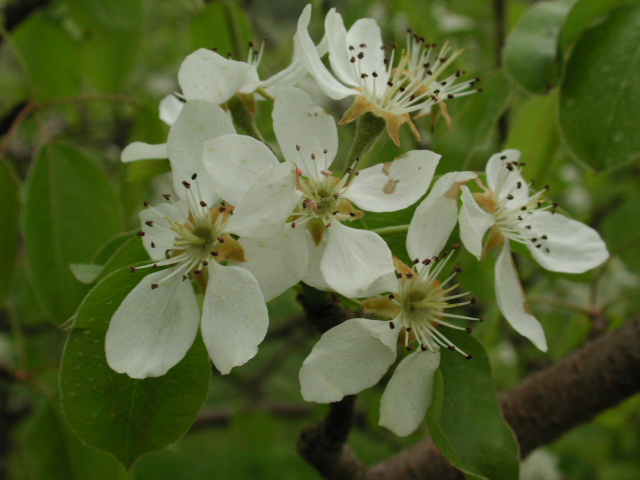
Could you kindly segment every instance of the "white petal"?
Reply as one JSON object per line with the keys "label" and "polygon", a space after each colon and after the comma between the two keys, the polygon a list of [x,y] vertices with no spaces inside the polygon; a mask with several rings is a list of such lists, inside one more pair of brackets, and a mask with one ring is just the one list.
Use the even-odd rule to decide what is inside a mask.
{"label": "white petal", "polygon": [[205,141],[221,136],[235,133],[231,118],[218,106],[210,102],[202,100],[194,100],[186,103],[169,133],[167,149],[172,168],[174,187],[179,196],[183,196],[184,188],[181,181],[191,181],[191,176],[195,173],[199,174],[198,183],[204,201],[211,204],[218,198],[211,185],[211,181],[205,173],[202,161],[203,146]]}
{"label": "white petal", "polygon": [[396,211],[410,206],[422,197],[428,189],[441,156],[427,150],[415,150],[406,153],[389,163],[380,164],[361,170],[344,196],[354,202],[361,208],[367,211],[380,212],[387,212]]}
{"label": "white petal", "polygon": [[407,248],[410,258],[423,260],[439,254],[444,247],[451,233],[457,222],[458,210],[458,199],[461,185],[474,179],[477,175],[472,172],[449,172],[436,181],[430,193],[417,208],[411,221],[407,235]]}
{"label": "white petal", "polygon": [[301,57],[310,75],[314,77],[320,89],[327,95],[334,100],[339,100],[358,93],[357,90],[346,87],[336,80],[322,62],[315,46],[308,33],[308,29],[311,13],[311,5],[307,5],[303,11],[298,21],[297,30],[294,39],[301,53]]}
{"label": "white petal", "polygon": [[[524,219],[532,227],[532,231],[540,235],[546,235],[547,239],[536,242],[528,242],[527,246],[533,256],[541,266],[552,271],[568,273],[583,273],[600,265],[609,258],[609,254],[606,245],[598,233],[592,228],[582,223],[557,213],[553,214],[547,211],[536,212]],[[536,248],[536,244],[542,244],[541,248]]]}
{"label": "white petal", "polygon": [[406,436],[414,432],[422,421],[432,400],[434,377],[440,363],[440,352],[433,352],[426,350],[407,355],[398,365],[381,398],[380,418],[379,424],[399,436]]}
{"label": "white petal", "polygon": [[326,332],[314,347],[311,353],[305,360],[299,373],[302,395],[305,400],[321,403],[338,402],[346,395],[355,394],[376,384],[396,358],[396,346],[399,329],[389,329],[389,322],[356,318],[348,320]]}
{"label": "white petal", "polygon": [[359,85],[359,79],[357,79],[352,65],[350,62],[351,55],[348,48],[347,37],[348,34],[341,15],[333,7],[327,14],[325,18],[325,30],[328,41],[329,59],[331,67],[336,76],[345,84],[355,86]]}
{"label": "white petal", "polygon": [[461,239],[466,249],[480,260],[482,255],[483,247],[483,238],[485,234],[495,223],[494,216],[487,212],[478,205],[469,189],[465,186],[462,186],[462,198],[463,204],[460,210],[458,218],[460,230]]}
{"label": "white petal", "polygon": [[233,205],[237,205],[240,198],[248,190],[250,186],[258,181],[270,167],[279,164],[278,160],[265,144],[249,136],[232,134],[234,135],[226,135],[204,142],[203,159],[204,166],[211,179],[213,188],[222,199]]}
{"label": "white petal", "polygon": [[108,365],[118,373],[125,373],[132,378],[142,378],[162,376],[182,359],[191,346],[197,333],[200,317],[197,301],[189,282],[183,282],[181,276],[176,276],[152,290],[151,285],[159,282],[176,268],[169,269],[147,275],[126,297],[112,318],[106,336],[105,348]]}
{"label": "white petal", "polygon": [[[384,54],[382,38],[380,28],[375,20],[370,18],[364,18],[356,21],[349,30],[346,37],[346,47],[353,46],[354,50],[349,57],[357,55],[360,51],[364,53],[363,59],[356,59],[359,65],[361,72],[370,75],[375,72],[381,75],[385,72],[387,68],[384,63]],[[360,46],[365,44],[365,48]],[[350,66],[354,64],[347,64]]]}
{"label": "white petal", "polygon": [[309,251],[306,238],[306,233],[303,227],[293,228],[288,224],[281,235],[265,240],[242,239],[241,243],[247,260],[239,265],[248,270],[255,276],[262,291],[266,302],[278,296],[301,280],[307,270]]}
{"label": "white petal", "polygon": [[174,124],[184,105],[184,102],[180,100],[173,94],[169,94],[164,97],[160,102],[159,107],[159,116],[162,121],[171,127]]}
{"label": "white petal", "polygon": [[323,275],[328,284],[337,292],[347,297],[356,298],[376,280],[380,277],[394,271],[392,255],[387,245],[381,237],[375,233],[365,230],[350,228],[336,221],[327,230],[327,245],[320,266]]}
{"label": "white petal", "polygon": [[[324,255],[324,251],[326,250],[327,240],[326,234],[318,246],[307,232],[306,236],[308,249],[309,253],[307,270],[302,279],[304,283],[310,286],[323,291],[332,290],[331,286],[326,281],[320,268],[320,263]],[[306,231],[306,227],[302,227]]]}
{"label": "white petal", "polygon": [[202,48],[187,56],[179,70],[178,79],[184,95],[188,100],[197,99],[204,99],[219,105],[226,102],[240,90],[247,90],[251,91],[259,85],[260,81],[255,66],[247,63],[228,59],[210,50]]}
{"label": "white petal", "polygon": [[[310,97],[302,90],[295,88],[288,88],[281,91],[275,102],[273,112],[273,127],[284,158],[297,164],[306,177],[318,178],[317,172],[328,169],[337,153],[338,145],[338,137],[336,125],[332,116],[321,108],[315,105]],[[312,153],[316,159],[311,159]],[[327,150],[326,155],[323,150]]]}
{"label": "white petal", "polygon": [[506,150],[492,156],[489,160],[486,167],[487,181],[489,188],[494,191],[498,199],[503,199],[509,195],[513,195],[513,199],[508,201],[507,204],[510,208],[515,208],[523,203],[528,199],[529,193],[528,183],[524,179],[520,173],[519,169],[515,168],[511,171],[506,168],[505,164],[519,161],[521,155],[518,150]]}
{"label": "white petal", "polygon": [[498,307],[506,319],[516,331],[530,340],[538,348],[543,351],[547,351],[547,344],[544,332],[540,323],[530,312],[526,299],[511,256],[509,240],[505,239],[505,243],[497,261],[495,271],[495,288]]}
{"label": "white petal", "polygon": [[384,293],[398,293],[398,280],[395,273],[388,273],[378,278],[367,288],[358,292],[358,298],[366,298],[378,295]]}
{"label": "white petal", "polygon": [[[186,223],[188,214],[186,204],[180,201],[176,203],[163,203],[153,207],[144,209],[139,212],[139,216],[141,223],[141,229],[146,233],[141,238],[145,249],[153,260],[162,260],[166,258],[165,251],[173,246],[176,233],[170,230],[173,226],[165,218],[169,218],[175,221],[179,221],[183,218]],[[150,227],[144,222],[152,221],[154,226]]]}
{"label": "white petal", "polygon": [[250,272],[242,268],[233,266],[223,266],[213,262],[209,266],[209,280],[203,303],[202,328],[203,338],[211,359],[218,370],[223,374],[228,374],[232,368],[242,365],[255,356],[268,328],[268,314],[263,295],[255,278]]}
{"label": "white petal", "polygon": [[300,198],[301,194],[296,188],[297,177],[295,171],[295,165],[289,162],[274,166],[266,171],[262,180],[252,185],[239,200],[232,215],[229,220],[226,227],[227,232],[256,239],[260,238],[265,239],[279,234]]}
{"label": "white petal", "polygon": [[167,149],[167,143],[157,144],[150,144],[142,142],[133,142],[125,147],[121,153],[121,162],[128,163],[134,161],[146,159],[164,159],[168,158]]}

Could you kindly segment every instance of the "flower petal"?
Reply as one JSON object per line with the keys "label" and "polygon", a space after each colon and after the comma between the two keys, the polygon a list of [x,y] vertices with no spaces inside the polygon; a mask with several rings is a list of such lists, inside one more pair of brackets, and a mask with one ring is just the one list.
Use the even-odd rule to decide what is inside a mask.
{"label": "flower petal", "polygon": [[260,83],[256,67],[245,62],[228,59],[213,51],[201,48],[186,57],[181,66],[178,75],[178,79],[184,95],[188,100],[199,99],[207,100],[218,105],[226,102],[239,91],[253,91]]}
{"label": "flower petal", "polygon": [[164,97],[160,102],[159,107],[159,116],[162,121],[171,127],[174,124],[182,109],[185,103],[177,98],[175,94],[169,94]]}
{"label": "flower petal", "polygon": [[311,5],[307,5],[304,9],[298,21],[297,31],[294,36],[294,40],[297,44],[300,51],[302,60],[305,64],[307,70],[315,79],[320,89],[333,100],[339,100],[351,95],[358,94],[356,90],[345,86],[335,79],[322,62],[318,53],[317,49],[308,33],[308,27],[311,15]]}
{"label": "flower petal", "polygon": [[126,146],[121,153],[121,162],[128,163],[134,161],[146,159],[164,159],[168,158],[167,149],[167,143],[157,144],[150,144],[142,142],[133,142]]}
{"label": "flower petal", "polygon": [[483,247],[483,238],[485,234],[495,223],[494,216],[487,212],[478,205],[469,189],[465,186],[462,186],[462,199],[463,203],[458,216],[461,239],[466,249],[480,260],[482,255]]}
{"label": "flower petal", "polygon": [[361,208],[367,211],[380,212],[387,212],[396,211],[410,206],[422,197],[428,189],[441,156],[427,150],[413,150],[397,158],[392,162],[377,165],[361,170],[344,196],[354,202]]}
{"label": "flower petal", "polygon": [[300,199],[301,193],[296,189],[297,177],[294,163],[287,162],[272,167],[266,171],[262,180],[253,184],[239,200],[232,215],[227,223],[226,230],[241,237],[260,238],[265,239],[280,234],[287,219]]}
{"label": "flower petal", "polygon": [[347,39],[348,33],[346,29],[341,15],[333,7],[327,14],[325,18],[325,30],[328,41],[329,61],[332,69],[339,80],[348,85],[355,86],[359,85],[359,82],[355,75],[354,70],[350,62],[351,55],[348,46]]}
{"label": "flower petal", "polygon": [[439,254],[444,247],[457,221],[458,211],[458,200],[461,185],[475,179],[477,175],[472,172],[449,172],[436,181],[431,191],[415,211],[407,233],[407,250],[412,259],[427,259]]}
{"label": "flower petal", "polygon": [[152,289],[151,285],[159,282],[178,267],[149,274],[128,294],[112,318],[106,336],[105,346],[107,362],[112,369],[138,379],[163,375],[182,359],[191,346],[196,336],[200,319],[200,311],[190,283],[182,281],[182,277],[178,275],[163,283],[156,289]]}
{"label": "flower petal", "polygon": [[319,177],[318,172],[329,168],[338,150],[338,137],[336,125],[332,116],[321,108],[315,105],[309,95],[297,88],[288,88],[282,90],[275,102],[273,112],[273,127],[284,158],[297,164],[305,176],[315,178]]}
{"label": "flower petal", "polygon": [[[540,265],[551,271],[569,273],[583,273],[600,265],[609,258],[609,254],[606,245],[596,230],[582,223],[557,213],[553,214],[547,211],[538,211],[525,218],[527,222],[532,227],[532,231],[548,238],[534,243],[530,241],[526,244],[532,255]],[[542,245],[538,249],[536,245]]]}
{"label": "flower petal", "polygon": [[320,268],[320,264],[325,252],[327,243],[326,234],[318,246],[316,245],[310,234],[306,234],[306,239],[309,253],[307,270],[302,279],[304,283],[310,286],[323,291],[332,290],[331,286],[326,281]]}
{"label": "flower petal", "polygon": [[337,292],[347,297],[356,298],[376,280],[380,277],[394,271],[392,255],[385,241],[375,233],[365,230],[350,228],[336,221],[327,229],[327,245],[320,266],[323,276],[329,285]]}
{"label": "flower petal", "polygon": [[339,401],[346,395],[355,394],[376,384],[395,360],[396,356],[396,346],[399,329],[390,329],[388,322],[358,318],[346,321],[323,334],[303,364],[299,374],[303,399],[307,401],[326,403]]}
{"label": "flower petal", "polygon": [[263,293],[265,302],[268,302],[299,282],[305,274],[307,270],[309,251],[306,238],[305,228],[293,228],[288,224],[281,235],[269,239],[259,240],[244,238],[241,242],[247,260],[240,265],[251,272],[258,282]]}
{"label": "flower petal", "polygon": [[[361,52],[364,54],[362,58],[357,58],[355,62],[358,62],[360,71],[370,76],[374,71],[381,76],[387,69],[384,63],[384,54],[382,38],[380,28],[375,20],[370,18],[363,18],[356,21],[349,30],[346,36],[346,44],[343,44],[346,49],[350,59],[351,55],[356,55]],[[348,46],[354,46],[354,51],[349,54]],[[352,68],[352,63],[347,65]]]}
{"label": "flower petal", "polygon": [[380,417],[379,424],[399,436],[406,436],[414,432],[422,421],[432,400],[434,377],[440,363],[440,352],[434,352],[427,350],[407,355],[398,365],[381,398]]}
{"label": "flower petal", "polygon": [[530,312],[526,299],[511,256],[509,239],[505,239],[505,243],[497,261],[495,269],[495,288],[498,307],[506,319],[516,331],[530,340],[540,350],[547,351],[547,344],[544,332],[540,323]]}
{"label": "flower petal", "polygon": [[210,357],[217,369],[223,374],[228,374],[232,368],[242,365],[255,356],[268,328],[268,314],[263,295],[255,278],[248,270],[234,266],[225,266],[212,262],[209,266],[209,279],[203,305],[202,326],[202,335]]}
{"label": "flower petal", "polygon": [[489,160],[486,167],[487,181],[489,188],[495,192],[498,200],[505,199],[510,193],[514,198],[507,201],[507,206],[511,208],[515,208],[526,202],[529,196],[529,191],[528,184],[521,175],[519,168],[514,168],[510,170],[505,167],[507,163],[518,162],[521,156],[520,151],[511,149],[493,155]]}
{"label": "flower petal", "polygon": [[246,193],[250,186],[258,181],[270,167],[279,164],[278,160],[265,144],[249,136],[232,134],[218,137],[205,142],[203,152],[203,164],[211,179],[213,188],[222,199],[233,205],[237,205],[241,196]]}
{"label": "flower petal", "polygon": [[211,181],[205,173],[202,158],[203,146],[205,141],[219,136],[236,133],[231,118],[218,106],[210,102],[202,100],[194,100],[186,103],[169,133],[167,148],[173,174],[174,190],[180,194],[185,191],[181,181],[189,181],[194,173],[199,174],[198,182],[204,201],[211,204],[218,198],[212,188]]}
{"label": "flower petal", "polygon": [[[174,231],[170,230],[173,226],[165,219],[168,218],[176,220],[182,219],[186,222],[188,214],[187,208],[184,202],[180,201],[176,203],[163,203],[152,208],[148,208],[140,211],[139,216],[141,223],[142,230],[145,234],[142,238],[143,244],[150,257],[154,260],[162,260],[166,258],[165,251],[173,246],[176,235]],[[152,222],[153,226],[149,226],[146,222]]]}

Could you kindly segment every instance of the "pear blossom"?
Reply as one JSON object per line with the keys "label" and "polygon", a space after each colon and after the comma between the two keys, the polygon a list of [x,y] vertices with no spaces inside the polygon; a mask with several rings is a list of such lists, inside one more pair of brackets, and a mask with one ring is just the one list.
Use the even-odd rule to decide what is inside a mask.
{"label": "pear blossom", "polygon": [[[143,228],[139,233],[153,263],[140,267],[130,267],[133,273],[149,268],[157,271],[145,276],[123,301],[112,317],[106,337],[105,351],[108,363],[113,370],[137,378],[161,376],[182,359],[192,344],[200,327],[205,345],[214,364],[221,373],[226,374],[234,367],[244,364],[254,356],[267,331],[268,317],[264,296],[254,275],[247,269],[240,266],[246,260],[245,239],[260,240],[278,233],[282,224],[299,198],[292,194],[296,181],[295,166],[286,162],[273,169],[265,181],[248,189],[234,206],[213,199],[218,198],[205,176],[195,173],[181,183],[183,193],[175,202],[170,194],[164,196],[169,202],[153,207],[147,201],[140,217]],[[201,312],[190,279],[196,280],[205,293]],[[180,116],[185,115],[194,103],[188,102]],[[196,145],[185,144],[189,149]]]}
{"label": "pear blossom", "polygon": [[[239,94],[252,99],[254,92],[261,88],[268,96],[276,96],[281,89],[292,86],[299,82],[307,73],[301,58],[301,52],[294,44],[294,52],[291,64],[287,67],[266,80],[260,80],[258,73],[258,68],[263,56],[264,42],[258,51],[250,42],[248,55],[246,61],[238,61],[224,57],[215,51],[201,48],[186,57],[179,70],[178,79],[184,96],[187,100],[196,99],[205,99],[217,104],[224,104],[235,95]],[[326,53],[326,40],[322,40],[316,49],[317,53],[322,56]]]}
{"label": "pear blossom", "polygon": [[464,72],[458,71],[443,77],[444,72],[463,51],[453,50],[447,42],[437,51],[437,45],[427,43],[422,37],[408,33],[407,46],[398,56],[396,64],[396,46],[389,48],[383,44],[380,29],[375,20],[369,18],[359,19],[347,32],[341,15],[334,9],[330,10],[325,19],[325,32],[328,43],[329,61],[333,73],[322,63],[320,55],[308,33],[308,27],[311,15],[311,6],[307,5],[299,18],[297,32],[294,38],[306,67],[324,93],[336,101],[351,96],[355,97],[353,105],[343,116],[341,123],[351,122],[367,111],[385,119],[389,136],[399,145],[399,128],[406,122],[419,140],[419,134],[411,118],[412,114],[424,115],[430,112],[431,107],[447,99],[468,95],[480,90],[471,88],[478,82],[477,78],[461,83],[455,83]]}
{"label": "pear blossom", "polygon": [[[503,245],[495,267],[495,287],[498,306],[503,315],[516,331],[528,338],[541,350],[546,351],[547,345],[543,329],[539,322],[530,311],[511,256],[511,242],[523,244],[542,267],[555,272],[582,273],[601,265],[609,256],[606,246],[598,233],[590,227],[556,212],[557,204],[545,201],[546,188],[538,192],[530,191],[530,185],[523,178],[521,172],[524,164],[520,162],[520,152],[516,150],[506,150],[491,157],[486,165],[486,184],[479,182],[482,191],[474,194],[465,186],[462,190],[463,204],[459,216],[461,238],[467,250],[480,259],[486,251],[495,246]],[[488,231],[489,237],[483,249],[483,239]]]}
{"label": "pear blossom", "polygon": [[[374,232],[349,227],[344,223],[361,218],[365,214],[357,208],[377,212],[387,212],[406,208],[420,198],[428,189],[440,156],[432,152],[424,150],[409,152],[391,162],[377,165],[358,171],[351,167],[341,179],[330,170],[338,149],[337,129],[332,116],[316,106],[305,92],[295,88],[289,88],[281,91],[274,105],[273,117],[275,134],[285,159],[297,164],[299,176],[298,189],[302,197],[291,213],[287,236],[280,241],[289,245],[306,245],[308,255],[297,257],[306,264],[296,266],[306,271],[302,279],[306,283],[317,288],[333,290],[349,297],[355,297],[376,279],[394,270],[391,252],[382,238]],[[226,135],[205,142],[203,161],[221,196],[230,201],[255,182],[259,182],[265,171],[278,163],[277,157],[263,144],[253,138],[237,135]],[[287,258],[287,263],[293,267],[293,259]],[[258,254],[255,259],[266,258]]]}
{"label": "pear blossom", "polygon": [[[447,252],[440,253],[451,231],[446,229],[433,232],[423,229],[419,220],[410,225],[411,238],[421,240],[417,243],[407,242],[408,253],[414,259],[411,268],[395,258],[396,273],[382,277],[372,286],[370,293],[387,293],[363,301],[362,306],[365,313],[373,313],[390,318],[389,322],[362,318],[350,319],[326,332],[303,363],[299,376],[303,399],[323,403],[339,401],[346,395],[355,394],[376,384],[396,360],[398,348],[411,352],[400,361],[382,396],[381,405],[380,424],[400,436],[411,434],[422,421],[431,402],[434,375],[439,365],[442,347],[459,352],[469,359],[473,357],[458,349],[443,333],[444,327],[471,332],[472,326],[458,323],[483,320],[456,313],[450,313],[450,309],[474,303],[475,299],[461,300],[467,293],[457,293],[458,284],[451,284],[460,269],[456,267],[444,280],[438,280],[451,257]],[[473,174],[455,172],[433,187],[435,194],[430,194],[423,204],[427,207],[417,215],[436,218],[444,214],[450,217],[446,223],[455,225],[457,209],[432,200],[441,197],[443,191],[459,190],[460,183]]]}

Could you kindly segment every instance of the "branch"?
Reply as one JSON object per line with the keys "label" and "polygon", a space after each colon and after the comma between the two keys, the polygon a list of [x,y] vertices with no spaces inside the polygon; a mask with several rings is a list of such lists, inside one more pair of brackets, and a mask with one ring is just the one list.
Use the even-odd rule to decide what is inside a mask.
{"label": "branch", "polygon": [[[640,390],[640,316],[615,331],[586,344],[583,348],[548,368],[533,375],[500,396],[504,416],[513,429],[521,447],[521,455],[525,455],[535,448],[553,441],[576,426],[590,419]],[[463,475],[444,459],[430,439],[426,439],[379,464],[367,469],[352,451],[345,446],[338,452],[334,451],[316,452],[313,461],[306,457],[328,480],[339,480],[350,478],[361,480],[436,480],[453,480],[464,479]],[[331,423],[329,417],[324,424]]]}

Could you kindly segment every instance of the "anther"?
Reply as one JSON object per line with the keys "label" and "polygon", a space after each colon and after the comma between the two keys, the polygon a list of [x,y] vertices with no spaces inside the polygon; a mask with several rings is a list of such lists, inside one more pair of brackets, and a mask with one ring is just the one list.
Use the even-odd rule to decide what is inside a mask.
{"label": "anther", "polygon": [[295,221],[291,223],[291,228],[295,228],[296,227],[296,223]]}
{"label": "anther", "polygon": [[457,273],[461,273],[462,272],[462,268],[460,266],[456,266],[455,268],[455,272]]}
{"label": "anther", "polygon": [[138,231],[136,235],[140,237],[145,236],[145,232],[143,231]]}
{"label": "anther", "polygon": [[194,270],[194,274],[197,275],[199,275],[203,272],[200,270]]}
{"label": "anther", "polygon": [[152,289],[157,289],[159,286],[160,285],[153,283],[155,284],[151,284],[151,289],[154,290]]}
{"label": "anther", "polygon": [[452,247],[453,249],[457,249],[460,248],[460,244],[459,243],[455,243]]}
{"label": "anther", "polygon": [[190,183],[186,181],[182,181],[182,185],[186,188],[188,189],[192,186],[191,185]]}
{"label": "anther", "polygon": [[162,196],[166,199],[164,200],[169,200],[171,199],[171,195],[169,194],[163,194]]}
{"label": "anther", "polygon": [[211,255],[215,257],[216,257],[220,254],[219,253],[218,251],[211,251],[210,254]]}
{"label": "anther", "polygon": [[326,227],[328,229],[332,224],[333,223],[329,223],[325,225],[325,229]]}
{"label": "anther", "polygon": [[297,151],[300,151],[301,147],[298,145],[295,146],[295,147]]}
{"label": "anther", "polygon": [[391,300],[393,300],[395,297],[396,296],[392,293],[388,295],[388,298]]}
{"label": "anther", "polygon": [[423,344],[421,344],[421,351],[426,351],[427,349],[427,347]]}
{"label": "anther", "polygon": [[329,176],[333,175],[333,172],[329,171],[331,170],[321,170],[320,173],[325,176]]}
{"label": "anther", "polygon": [[469,302],[471,305],[475,305],[477,302],[477,298],[475,297],[471,297]]}
{"label": "anther", "polygon": [[328,153],[328,149],[325,148],[323,151],[324,154],[327,154]]}
{"label": "anther", "polygon": [[152,227],[154,226],[153,221],[151,220],[149,220],[144,222],[147,226]]}
{"label": "anther", "polygon": [[465,357],[467,360],[471,360],[473,357],[474,356],[470,354]]}
{"label": "anther", "polygon": [[390,321],[389,324],[390,329],[394,329],[395,327],[395,325],[393,321]]}
{"label": "anther", "polygon": [[151,267],[155,270],[157,270],[159,268],[158,265],[159,264],[155,264]]}
{"label": "anther", "polygon": [[513,200],[514,198],[514,196],[510,194],[505,197],[509,200]]}
{"label": "anther", "polygon": [[396,275],[397,278],[400,279],[402,278],[402,274],[399,272],[397,272]]}
{"label": "anther", "polygon": [[151,246],[152,248],[156,248],[156,246],[155,242],[151,242]]}
{"label": "anther", "polygon": [[136,273],[137,271],[137,270],[134,266],[130,266],[129,268],[131,272],[132,273]]}
{"label": "anther", "polygon": [[422,261],[422,264],[425,265],[425,266],[430,264],[432,260],[430,259],[426,259]]}
{"label": "anther", "polygon": [[356,213],[352,211],[350,211],[349,214],[351,217],[356,217]]}
{"label": "anther", "polygon": [[202,208],[203,206],[203,208],[208,206],[207,203],[201,200],[199,203]]}
{"label": "anther", "polygon": [[143,204],[145,207],[149,207],[150,206],[150,202],[148,201],[144,201]]}
{"label": "anther", "polygon": [[419,263],[420,262],[418,258],[417,258],[415,259],[414,259],[412,263],[415,265]]}
{"label": "anther", "polygon": [[198,176],[197,173],[193,173],[191,177],[192,180],[196,180],[197,176]]}
{"label": "anther", "polygon": [[451,351],[455,351],[456,349],[457,348],[453,345],[450,345],[446,347]]}
{"label": "anther", "polygon": [[205,261],[202,262],[203,267],[204,266],[208,266],[209,264],[209,262],[205,260]]}
{"label": "anther", "polygon": [[473,327],[469,326],[468,325],[465,329],[468,334],[471,334],[473,330]]}

